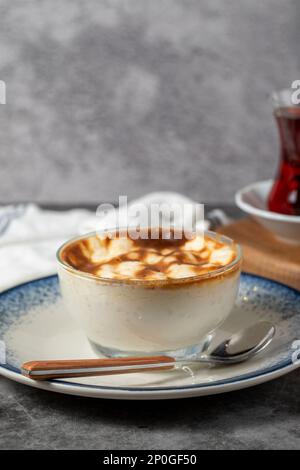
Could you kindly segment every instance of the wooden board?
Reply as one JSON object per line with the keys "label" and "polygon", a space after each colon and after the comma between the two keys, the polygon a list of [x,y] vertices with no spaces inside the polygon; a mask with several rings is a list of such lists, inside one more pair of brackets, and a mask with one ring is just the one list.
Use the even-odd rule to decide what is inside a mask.
{"label": "wooden board", "polygon": [[264,276],[283,283],[300,290],[300,246],[289,245],[277,240],[272,234],[251,218],[245,218],[221,228],[217,231],[226,235],[240,243],[243,249],[244,258],[243,265],[243,270],[247,272]]}

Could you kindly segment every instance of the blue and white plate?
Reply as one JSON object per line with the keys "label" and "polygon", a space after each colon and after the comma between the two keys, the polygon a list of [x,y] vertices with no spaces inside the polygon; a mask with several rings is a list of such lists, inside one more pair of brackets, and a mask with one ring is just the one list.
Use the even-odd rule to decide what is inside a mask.
{"label": "blue and white plate", "polygon": [[300,293],[285,286],[267,279],[243,273],[241,280],[240,295],[234,310],[218,334],[218,338],[244,327],[261,319],[266,319],[276,324],[277,330],[275,338],[267,350],[245,363],[223,367],[202,365],[187,367],[177,371],[142,373],[100,377],[78,378],[45,382],[35,382],[21,375],[20,366],[24,361],[34,360],[72,358],[90,358],[94,356],[87,340],[76,324],[70,319],[64,307],[60,296],[57,276],[43,278],[20,285],[0,294],[0,342],[2,360],[0,372],[3,376],[30,386],[67,394],[104,398],[127,399],[168,399],[215,394],[245,388],[265,382],[285,374],[296,368],[297,345],[296,340],[300,339]]}

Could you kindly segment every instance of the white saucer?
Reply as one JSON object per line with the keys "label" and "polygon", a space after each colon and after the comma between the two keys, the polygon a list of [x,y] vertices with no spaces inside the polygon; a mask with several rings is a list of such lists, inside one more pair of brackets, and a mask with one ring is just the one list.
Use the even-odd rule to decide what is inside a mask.
{"label": "white saucer", "polygon": [[236,306],[229,319],[218,333],[218,339],[260,319],[266,319],[276,324],[277,332],[270,348],[246,363],[223,367],[201,365],[174,372],[143,373],[101,377],[77,378],[65,380],[56,380],[49,382],[35,382],[20,375],[20,365],[25,361],[41,359],[84,358],[95,357],[86,338],[64,309],[60,296],[57,276],[52,276],[23,284],[0,294],[0,339],[6,347],[6,362],[1,365],[0,372],[3,376],[30,386],[62,393],[92,397],[122,399],[170,399],[215,394],[244,388],[259,384],[283,375],[297,367],[291,360],[293,340],[300,339],[300,293],[290,288],[264,278],[243,274],[241,280],[240,296]]}
{"label": "white saucer", "polygon": [[248,214],[252,215],[255,219],[267,229],[272,232],[275,236],[283,241],[294,244],[300,244],[300,216],[291,216],[274,212],[267,210],[267,199],[273,184],[273,180],[267,180],[265,181],[257,182],[247,186],[236,193],[235,200],[238,207]]}

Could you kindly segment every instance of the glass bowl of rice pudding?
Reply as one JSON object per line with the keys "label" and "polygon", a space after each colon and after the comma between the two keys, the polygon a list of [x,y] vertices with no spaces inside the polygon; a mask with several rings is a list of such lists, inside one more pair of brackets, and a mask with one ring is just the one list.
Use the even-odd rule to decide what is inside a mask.
{"label": "glass bowl of rice pudding", "polygon": [[180,351],[199,350],[214,330],[220,326],[232,310],[238,291],[241,266],[241,248],[230,239],[213,232],[177,239],[172,231],[169,238],[164,238],[164,231],[160,227],[155,238],[143,238],[133,239],[123,232],[117,232],[113,238],[106,234],[92,233],[68,241],[57,251],[58,271],[63,298],[71,315],[78,320],[95,352],[110,357],[154,354]]}

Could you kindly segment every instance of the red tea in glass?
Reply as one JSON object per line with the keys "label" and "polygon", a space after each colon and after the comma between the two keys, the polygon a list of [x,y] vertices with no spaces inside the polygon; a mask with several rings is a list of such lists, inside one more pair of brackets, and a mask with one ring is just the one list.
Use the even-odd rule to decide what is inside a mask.
{"label": "red tea in glass", "polygon": [[268,206],[271,211],[291,215],[300,215],[300,106],[291,104],[291,93],[287,90],[274,94],[275,107],[274,114],[277,124],[279,132],[281,149],[281,158],[277,175],[272,189],[269,196]]}

